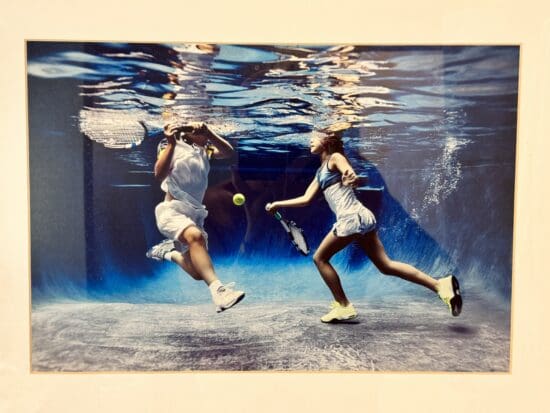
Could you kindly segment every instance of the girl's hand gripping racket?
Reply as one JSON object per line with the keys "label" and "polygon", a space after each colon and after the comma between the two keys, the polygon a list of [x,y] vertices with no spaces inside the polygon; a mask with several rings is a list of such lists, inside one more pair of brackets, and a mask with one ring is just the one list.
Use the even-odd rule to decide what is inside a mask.
{"label": "girl's hand gripping racket", "polygon": [[[303,234],[303,230],[297,226],[295,222],[286,220],[278,211],[271,212],[276,219],[280,222],[283,227],[285,231],[289,236],[291,242],[296,248],[299,252],[306,256],[307,256],[309,252],[309,248],[305,237]],[[268,208],[269,204],[266,207],[266,211],[270,212]]]}

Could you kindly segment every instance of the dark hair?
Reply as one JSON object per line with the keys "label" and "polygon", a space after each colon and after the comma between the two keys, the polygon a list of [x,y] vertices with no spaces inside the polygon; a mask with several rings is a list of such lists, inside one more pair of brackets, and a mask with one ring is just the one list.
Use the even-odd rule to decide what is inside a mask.
{"label": "dark hair", "polygon": [[344,154],[344,150],[342,138],[343,131],[329,131],[326,129],[322,129],[321,131],[325,136],[323,139],[323,143],[327,150],[329,154],[337,152],[343,154]]}

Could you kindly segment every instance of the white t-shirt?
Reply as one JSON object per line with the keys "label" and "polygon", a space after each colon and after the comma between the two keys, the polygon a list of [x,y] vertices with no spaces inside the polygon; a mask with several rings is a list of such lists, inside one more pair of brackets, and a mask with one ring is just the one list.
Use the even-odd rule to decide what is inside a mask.
{"label": "white t-shirt", "polygon": [[[163,181],[160,188],[165,192],[169,192],[175,199],[189,201],[198,205],[202,205],[202,201],[208,185],[208,174],[210,169],[209,158],[206,149],[200,146],[187,143],[181,140],[177,140],[172,158],[168,175]],[[169,144],[165,138],[159,144],[157,150],[157,155]]]}

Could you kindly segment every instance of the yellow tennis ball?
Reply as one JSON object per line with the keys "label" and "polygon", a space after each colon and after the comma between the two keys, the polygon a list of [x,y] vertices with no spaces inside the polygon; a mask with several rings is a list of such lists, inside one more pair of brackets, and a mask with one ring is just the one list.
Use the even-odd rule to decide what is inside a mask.
{"label": "yellow tennis ball", "polygon": [[241,193],[235,193],[233,197],[233,203],[238,206],[240,206],[244,204],[246,199],[245,200],[245,196]]}

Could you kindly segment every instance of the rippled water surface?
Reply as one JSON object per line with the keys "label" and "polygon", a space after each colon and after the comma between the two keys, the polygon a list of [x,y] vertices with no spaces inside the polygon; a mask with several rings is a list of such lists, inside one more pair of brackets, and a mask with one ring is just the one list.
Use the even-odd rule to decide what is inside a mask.
{"label": "rippled water surface", "polygon": [[[516,109],[510,97],[517,95],[517,49],[502,47],[427,47],[423,48],[329,47],[170,45],[114,45],[76,45],[73,51],[65,51],[37,57],[29,62],[29,74],[39,77],[79,79],[83,107],[79,114],[80,125],[84,133],[101,141],[102,134],[118,139],[116,127],[129,126],[133,120],[146,121],[152,135],[163,126],[163,117],[172,116],[185,120],[203,120],[213,124],[229,138],[238,138],[240,152],[285,152],[304,145],[312,128],[326,126],[339,121],[351,122],[354,129],[349,144],[374,162],[384,159],[383,147],[390,144],[410,150],[425,150],[452,136],[455,146],[467,144],[469,140],[496,137],[513,124],[508,112]],[[476,116],[475,110],[488,103],[485,116]],[[102,122],[110,122],[114,130],[107,131]]]}

